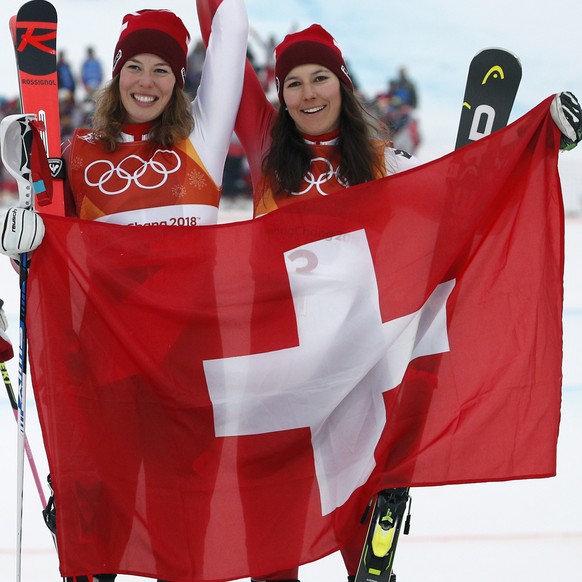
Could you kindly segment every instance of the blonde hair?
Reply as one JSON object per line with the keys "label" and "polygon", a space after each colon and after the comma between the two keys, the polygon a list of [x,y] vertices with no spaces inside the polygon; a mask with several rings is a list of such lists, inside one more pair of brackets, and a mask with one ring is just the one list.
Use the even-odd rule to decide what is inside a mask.
{"label": "blonde hair", "polygon": [[[100,91],[97,97],[92,126],[94,132],[106,151],[111,152],[116,149],[123,124],[127,122],[127,113],[122,103],[119,85],[119,75],[117,75]],[[194,120],[192,115],[190,97],[175,83],[171,100],[160,116],[155,120],[150,133],[152,145],[158,145],[164,147],[170,147],[176,143],[185,139],[190,135],[194,127]]]}

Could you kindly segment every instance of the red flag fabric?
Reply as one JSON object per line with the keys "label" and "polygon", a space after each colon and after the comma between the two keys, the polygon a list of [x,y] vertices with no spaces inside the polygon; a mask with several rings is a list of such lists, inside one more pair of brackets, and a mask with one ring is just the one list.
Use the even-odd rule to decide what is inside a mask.
{"label": "red flag fabric", "polygon": [[0,328],[0,362],[5,362],[13,358],[14,354],[12,345],[10,340],[7,334]]}
{"label": "red flag fabric", "polygon": [[10,339],[7,334],[5,330],[7,329],[8,323],[6,316],[3,309],[3,300],[0,299],[0,362],[5,362],[11,359],[14,355],[13,348]]}
{"label": "red flag fabric", "polygon": [[383,488],[548,477],[555,474],[561,391],[563,244],[564,215],[557,166],[559,134],[549,115],[550,97],[508,128],[419,168],[324,198],[292,205],[253,221],[206,227],[128,227],[46,216],[46,235],[30,269],[27,318],[33,383],[55,492],[59,559],[63,576],[100,572],[128,573],[181,582],[258,577],[328,555],[349,540],[371,495]]}

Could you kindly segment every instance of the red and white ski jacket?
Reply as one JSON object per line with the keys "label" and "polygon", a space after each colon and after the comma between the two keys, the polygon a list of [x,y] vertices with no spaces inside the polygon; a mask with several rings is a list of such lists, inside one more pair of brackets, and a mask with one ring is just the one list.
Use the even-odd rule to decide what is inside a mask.
{"label": "red and white ski jacket", "polygon": [[[258,78],[249,63],[246,62],[244,88],[235,127],[235,131],[246,152],[249,164],[255,197],[254,202],[254,217],[274,210],[282,205],[318,195],[326,195],[341,188],[347,188],[349,184],[340,182],[337,178],[337,171],[339,163],[339,154],[336,146],[338,137],[324,136],[322,142],[308,136],[304,136],[313,150],[312,164],[308,173],[304,178],[302,188],[299,192],[275,196],[269,190],[264,188],[262,172],[262,161],[271,144],[271,129],[278,111],[268,100]],[[385,146],[384,153],[384,175],[394,174],[416,166],[418,161],[407,153]]]}

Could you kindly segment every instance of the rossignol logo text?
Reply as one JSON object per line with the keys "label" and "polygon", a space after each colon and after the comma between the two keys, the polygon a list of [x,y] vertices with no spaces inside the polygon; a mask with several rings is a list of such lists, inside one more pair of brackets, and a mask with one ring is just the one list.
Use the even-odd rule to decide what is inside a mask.
{"label": "rossignol logo text", "polygon": [[56,86],[57,84],[54,80],[48,79],[22,79],[22,81],[21,81],[23,85],[41,85]]}

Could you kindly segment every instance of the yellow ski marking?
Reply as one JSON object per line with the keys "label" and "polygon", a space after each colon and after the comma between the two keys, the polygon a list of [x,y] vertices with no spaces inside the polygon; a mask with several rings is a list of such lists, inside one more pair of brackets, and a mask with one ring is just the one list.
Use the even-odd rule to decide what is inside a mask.
{"label": "yellow ski marking", "polygon": [[488,80],[489,77],[493,75],[496,79],[498,73],[501,79],[505,78],[503,69],[498,65],[494,65],[496,66],[491,67],[487,73],[486,74],[481,84],[485,84]]}

